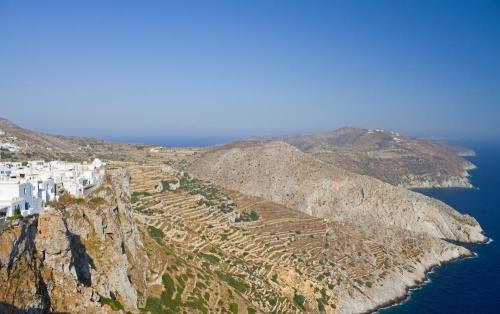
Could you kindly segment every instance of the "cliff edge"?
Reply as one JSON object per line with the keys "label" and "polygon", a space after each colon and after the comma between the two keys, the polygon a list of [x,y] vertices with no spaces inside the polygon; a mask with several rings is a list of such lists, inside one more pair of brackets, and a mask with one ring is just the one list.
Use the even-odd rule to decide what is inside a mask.
{"label": "cliff edge", "polygon": [[147,258],[142,247],[142,240],[132,215],[130,203],[130,178],[124,170],[114,170],[109,173],[105,183],[84,200],[67,198],[57,203],[37,216],[11,223],[0,235],[0,311],[28,311],[32,313],[53,312],[91,313],[114,312],[108,305],[103,306],[103,300],[114,300],[125,309],[137,309],[138,304],[145,301],[140,298],[146,288]]}

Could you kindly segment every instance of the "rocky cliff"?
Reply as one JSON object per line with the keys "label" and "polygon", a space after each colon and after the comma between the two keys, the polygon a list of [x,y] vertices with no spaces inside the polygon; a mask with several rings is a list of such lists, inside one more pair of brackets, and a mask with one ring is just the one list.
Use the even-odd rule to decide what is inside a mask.
{"label": "rocky cliff", "polygon": [[131,179],[124,170],[115,170],[108,175],[105,183],[83,201],[69,198],[55,204],[38,216],[12,223],[0,235],[0,312],[18,310],[39,313],[48,311],[78,313],[97,313],[114,311],[108,306],[102,306],[102,300],[115,300],[122,308],[134,310],[144,301],[141,297],[146,287],[147,258],[142,247],[142,241],[131,212],[129,183]]}
{"label": "rocky cliff", "polygon": [[273,141],[246,141],[220,147],[208,152],[190,166],[189,171],[196,177],[252,195],[261,197],[302,211],[313,216],[327,218],[369,226],[374,224],[399,228],[415,232],[424,232],[434,237],[463,242],[481,242],[486,240],[481,228],[475,219],[467,215],[462,215],[442,202],[405,189],[388,184],[374,178],[353,173],[317,160],[303,153],[294,147],[283,142]]}

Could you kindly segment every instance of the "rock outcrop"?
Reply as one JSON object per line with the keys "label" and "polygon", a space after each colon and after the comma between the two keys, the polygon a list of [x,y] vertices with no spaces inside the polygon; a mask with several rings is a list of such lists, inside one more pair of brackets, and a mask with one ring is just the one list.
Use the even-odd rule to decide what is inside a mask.
{"label": "rock outcrop", "polygon": [[208,152],[190,166],[189,172],[200,179],[212,181],[222,186],[240,191],[247,194],[261,197],[302,211],[313,216],[351,222],[361,225],[377,225],[396,227],[415,232],[426,232],[434,237],[463,242],[481,242],[486,240],[478,223],[473,217],[461,214],[442,202],[405,189],[388,184],[374,178],[349,172],[317,160],[286,143],[275,141],[245,141],[216,148]]}
{"label": "rock outcrop", "polygon": [[99,302],[101,296],[112,299],[116,299],[127,309],[137,309],[138,305],[145,301],[140,298],[146,287],[147,258],[142,247],[142,241],[131,212],[129,187],[130,179],[125,170],[115,170],[110,173],[103,185],[89,195],[86,201],[74,200],[46,210],[36,217],[15,222],[0,234],[0,300],[10,308],[35,312],[52,311],[78,313],[98,313],[110,311],[110,307],[103,307]]}

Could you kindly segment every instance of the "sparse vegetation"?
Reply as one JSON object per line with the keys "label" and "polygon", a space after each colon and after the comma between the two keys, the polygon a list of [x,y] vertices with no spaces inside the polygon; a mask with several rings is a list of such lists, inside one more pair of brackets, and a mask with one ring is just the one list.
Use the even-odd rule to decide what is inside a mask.
{"label": "sparse vegetation", "polygon": [[163,239],[165,236],[165,235],[162,230],[152,226],[148,226],[147,229],[149,236],[153,239],[159,244],[163,244]]}
{"label": "sparse vegetation", "polygon": [[233,288],[241,293],[244,293],[248,287],[247,284],[244,283],[237,279],[235,279],[232,275],[220,271],[216,271],[216,273],[220,278],[228,283]]}
{"label": "sparse vegetation", "polygon": [[231,313],[236,314],[238,314],[238,304],[234,303],[230,303],[229,305],[229,309]]}
{"label": "sparse vegetation", "polygon": [[220,261],[220,260],[217,256],[210,254],[208,254],[200,252],[199,254],[204,258],[210,262],[210,263],[215,264],[219,263]]}
{"label": "sparse vegetation", "polygon": [[114,311],[124,310],[124,308],[122,304],[116,299],[113,299],[105,297],[101,295],[99,295],[99,303],[104,304],[102,305],[106,304],[110,306]]}
{"label": "sparse vegetation", "polygon": [[293,299],[293,301],[300,309],[305,310],[305,297],[303,295],[299,294],[295,291]]}
{"label": "sparse vegetation", "polygon": [[179,182],[176,180],[162,180],[161,182],[160,180],[161,190],[162,192],[169,191],[173,191],[172,186],[176,185]]}
{"label": "sparse vegetation", "polygon": [[47,205],[55,208],[60,210],[72,205],[78,204],[82,204],[85,202],[83,198],[77,198],[69,194],[64,194],[60,196],[58,201],[49,201],[48,200]]}
{"label": "sparse vegetation", "polygon": [[249,212],[247,212],[245,211],[241,213],[239,217],[235,219],[235,222],[243,222],[256,221],[259,219],[259,215],[253,210]]}
{"label": "sparse vegetation", "polygon": [[21,214],[21,211],[19,207],[17,207],[16,209],[15,207],[14,215],[13,215],[9,217],[7,217],[7,220],[12,221],[20,219],[24,218],[23,217]]}
{"label": "sparse vegetation", "polygon": [[88,203],[89,207],[93,208],[94,209],[98,207],[106,204],[106,200],[104,198],[100,197],[94,197],[90,199],[89,199]]}
{"label": "sparse vegetation", "polygon": [[136,203],[143,197],[151,196],[152,195],[148,192],[142,191],[144,192],[133,192],[131,195],[131,203]]}

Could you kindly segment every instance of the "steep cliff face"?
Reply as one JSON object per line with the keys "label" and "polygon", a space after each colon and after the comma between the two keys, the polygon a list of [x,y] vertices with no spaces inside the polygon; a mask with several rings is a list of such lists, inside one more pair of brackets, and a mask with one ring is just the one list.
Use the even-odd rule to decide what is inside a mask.
{"label": "steep cliff face", "polygon": [[41,262],[36,252],[34,240],[37,234],[36,218],[14,223],[11,227],[3,231],[0,235],[0,312],[4,313],[15,312],[21,309],[37,311],[42,311],[50,308],[50,300],[41,271]]}
{"label": "steep cliff face", "polygon": [[102,307],[98,300],[102,297],[116,299],[127,309],[135,309],[143,301],[140,296],[146,288],[147,259],[142,248],[142,241],[131,212],[129,186],[130,178],[124,170],[115,170],[108,175],[106,183],[88,196],[85,201],[73,200],[55,204],[53,208],[46,210],[39,216],[13,224],[0,234],[0,298],[2,302],[16,308],[35,312],[52,311],[77,313],[111,311],[110,307]]}
{"label": "steep cliff face", "polygon": [[210,180],[225,187],[235,189],[248,194],[261,197],[302,211],[313,216],[348,221],[361,225],[370,225],[375,224],[396,227],[415,232],[425,232],[435,237],[465,242],[480,242],[485,240],[482,230],[475,219],[467,215],[462,215],[444,203],[370,177],[352,173],[317,160],[285,143],[272,141],[244,142],[228,145],[212,150],[190,166],[190,172],[201,179]]}

